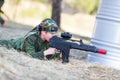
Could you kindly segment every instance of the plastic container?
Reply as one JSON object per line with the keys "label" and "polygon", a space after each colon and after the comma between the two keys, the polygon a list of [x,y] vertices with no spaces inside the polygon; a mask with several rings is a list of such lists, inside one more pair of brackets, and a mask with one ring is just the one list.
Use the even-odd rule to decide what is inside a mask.
{"label": "plastic container", "polygon": [[101,0],[99,6],[98,12],[96,18],[95,27],[93,35],[91,42],[91,44],[97,46],[95,47],[99,47],[107,50],[107,54],[105,55],[98,54],[92,53],[89,54],[87,60],[90,62],[94,62],[106,65],[108,65],[115,68],[120,69],[120,0]]}

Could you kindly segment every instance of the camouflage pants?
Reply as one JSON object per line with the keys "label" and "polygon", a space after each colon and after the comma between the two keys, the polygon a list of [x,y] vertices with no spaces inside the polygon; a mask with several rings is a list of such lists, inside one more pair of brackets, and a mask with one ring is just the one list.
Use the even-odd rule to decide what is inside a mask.
{"label": "camouflage pants", "polygon": [[[12,48],[13,48],[19,51],[23,51],[21,47],[21,44],[23,39],[21,38],[15,38],[17,39],[4,40],[0,40],[0,45],[5,47],[9,49]],[[52,59],[57,59],[55,58],[59,59],[60,52],[59,51],[55,51],[57,52],[53,55],[49,55],[45,57],[49,60]],[[44,57],[43,54],[39,53],[35,52],[37,53],[30,54],[31,56],[35,58],[39,58],[39,60],[41,55],[44,59]],[[39,51],[38,50],[38,52],[39,52]]]}
{"label": "camouflage pants", "polygon": [[0,45],[4,46],[8,48],[13,48],[17,50],[21,50],[22,48],[21,49],[22,44],[21,46],[23,39],[24,38],[12,38],[14,39],[6,40],[0,40]]}
{"label": "camouflage pants", "polygon": [[10,40],[0,40],[0,45],[3,46],[8,47],[6,48],[11,48],[12,47],[11,42]]}

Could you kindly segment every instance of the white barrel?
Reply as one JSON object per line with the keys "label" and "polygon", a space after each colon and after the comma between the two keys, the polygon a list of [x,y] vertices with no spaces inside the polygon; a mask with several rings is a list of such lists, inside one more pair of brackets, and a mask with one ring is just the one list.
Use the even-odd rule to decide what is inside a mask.
{"label": "white barrel", "polygon": [[93,35],[91,42],[91,44],[97,47],[99,47],[107,50],[107,54],[105,55],[98,54],[94,53],[90,53],[87,58],[88,61],[90,62],[94,62],[106,65],[112,66],[112,67],[120,69],[120,0],[101,0],[99,6],[98,12],[96,18],[95,27]]}

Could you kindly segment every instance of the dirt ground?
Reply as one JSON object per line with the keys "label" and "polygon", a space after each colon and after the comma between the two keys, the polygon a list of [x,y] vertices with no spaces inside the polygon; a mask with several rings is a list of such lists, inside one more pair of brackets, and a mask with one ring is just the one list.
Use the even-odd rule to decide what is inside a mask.
{"label": "dirt ground", "polygon": [[[118,70],[105,66],[99,64],[91,63],[86,62],[86,58],[87,54],[86,52],[75,50],[73,50],[69,53],[71,54],[70,61],[68,64],[62,64],[60,60],[51,60],[49,61],[45,60],[41,60],[33,58],[27,55],[23,52],[17,52],[16,50],[12,49],[7,49],[4,47],[0,47],[0,80],[119,80],[120,78],[120,70]],[[11,22],[9,22],[7,27],[0,27],[0,39],[9,39],[11,38],[25,35],[32,27]]]}

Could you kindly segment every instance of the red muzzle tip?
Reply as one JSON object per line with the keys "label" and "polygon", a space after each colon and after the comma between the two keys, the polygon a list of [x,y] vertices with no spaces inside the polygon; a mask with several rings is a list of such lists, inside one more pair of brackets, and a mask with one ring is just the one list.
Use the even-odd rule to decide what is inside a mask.
{"label": "red muzzle tip", "polygon": [[100,49],[99,48],[98,53],[102,54],[106,54],[106,50],[102,49]]}

